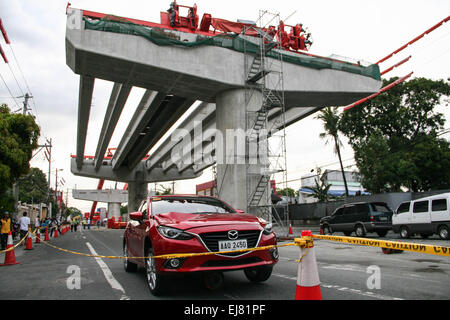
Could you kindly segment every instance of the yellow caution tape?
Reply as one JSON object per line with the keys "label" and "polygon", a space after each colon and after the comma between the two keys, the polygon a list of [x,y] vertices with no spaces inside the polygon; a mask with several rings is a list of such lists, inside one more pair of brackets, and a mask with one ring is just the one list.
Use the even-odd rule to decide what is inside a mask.
{"label": "yellow caution tape", "polygon": [[341,236],[319,235],[313,235],[313,238],[338,242],[345,243],[368,246],[385,248],[415,252],[436,255],[450,257],[450,247],[442,246],[429,245],[416,243],[411,243],[391,241],[362,238]]}
{"label": "yellow caution tape", "polygon": [[[146,257],[131,257],[134,259],[164,259],[183,258],[201,256],[213,255],[229,253],[244,252],[256,251],[265,250],[269,250],[273,248],[292,246],[299,246],[299,243],[287,243],[289,244],[277,245],[273,245],[261,247],[252,248],[237,250],[224,251],[214,252],[192,253],[188,253],[170,254],[154,256]],[[120,256],[111,256],[97,255],[82,253],[60,248],[51,244],[44,240],[44,244],[60,251],[77,255],[80,255],[88,257],[100,258],[113,259],[127,259],[130,257]]]}

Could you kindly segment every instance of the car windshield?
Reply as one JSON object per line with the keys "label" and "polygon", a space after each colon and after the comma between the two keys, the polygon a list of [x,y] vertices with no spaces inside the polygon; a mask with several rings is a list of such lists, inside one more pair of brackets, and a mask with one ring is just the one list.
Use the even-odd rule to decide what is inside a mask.
{"label": "car windshield", "polygon": [[171,212],[195,214],[225,213],[236,213],[233,209],[221,201],[216,199],[210,198],[177,198],[156,198],[152,199],[151,206],[152,214],[155,215],[167,213]]}

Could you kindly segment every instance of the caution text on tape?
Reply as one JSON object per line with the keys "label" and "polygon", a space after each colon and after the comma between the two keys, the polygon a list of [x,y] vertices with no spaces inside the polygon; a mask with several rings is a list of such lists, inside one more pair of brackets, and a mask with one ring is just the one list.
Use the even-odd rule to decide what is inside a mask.
{"label": "caution text on tape", "polygon": [[361,238],[341,236],[317,235],[313,235],[313,238],[338,242],[345,243],[368,246],[386,248],[429,254],[444,256],[450,257],[450,247],[421,244],[415,243],[411,243],[392,241],[381,240]]}

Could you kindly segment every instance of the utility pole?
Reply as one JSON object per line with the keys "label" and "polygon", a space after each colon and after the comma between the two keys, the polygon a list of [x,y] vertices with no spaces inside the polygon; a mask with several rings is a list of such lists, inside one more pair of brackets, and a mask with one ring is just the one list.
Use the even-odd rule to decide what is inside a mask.
{"label": "utility pole", "polygon": [[26,112],[31,109],[28,108],[28,100],[33,97],[31,96],[30,96],[27,92],[24,97],[25,100],[24,101],[23,106],[24,104],[23,109],[23,115],[26,115]]}
{"label": "utility pole", "polygon": [[46,150],[44,153],[49,163],[48,176],[48,199],[50,202],[51,192],[51,186],[50,188],[51,180],[51,166],[52,148],[52,139],[48,140],[48,139],[46,140],[47,144],[45,146]]}

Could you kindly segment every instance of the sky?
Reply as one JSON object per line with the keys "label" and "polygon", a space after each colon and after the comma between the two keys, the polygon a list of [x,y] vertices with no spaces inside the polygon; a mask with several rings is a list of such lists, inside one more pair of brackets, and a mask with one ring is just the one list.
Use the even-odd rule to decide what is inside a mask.
{"label": "sky", "polygon": [[[41,129],[40,145],[52,139],[51,187],[55,188],[55,168],[65,181],[63,187],[58,181],[58,187],[68,193],[68,205],[76,207],[83,211],[90,211],[92,202],[72,199],[72,189],[95,189],[99,180],[74,176],[70,171],[70,156],[76,152],[76,132],[79,78],[66,64],[65,57],[66,0],[0,0],[0,16],[12,45],[7,45],[0,36],[0,43],[10,63],[6,65],[0,58],[0,103],[7,103],[13,111],[20,109],[23,103],[23,95],[27,92],[32,94],[30,101],[31,111]],[[294,25],[300,22],[311,31],[314,43],[309,52],[324,56],[337,55],[374,63],[445,18],[450,14],[450,0],[427,0],[366,1],[346,0],[285,1],[251,0],[243,1],[181,0],[178,4],[191,5],[196,2],[200,19],[204,13],[210,13],[214,17],[234,21],[238,19],[257,20],[260,10],[278,13],[286,24]],[[331,143],[327,145],[319,136],[322,131],[322,123],[312,115],[287,128],[286,133],[288,178],[290,187],[296,189],[300,187],[300,177],[318,167],[324,169],[340,169]],[[403,76],[413,71],[413,77],[424,77],[437,80],[450,78],[450,21],[381,65],[381,71],[412,54],[411,61],[389,73],[384,77]],[[171,0],[142,1],[138,0],[71,0],[72,7],[159,23],[159,13],[168,9]],[[111,89],[112,83],[99,80],[95,85],[85,155],[94,155]],[[133,88],[109,146],[116,147],[126,126],[144,91],[140,88]],[[213,180],[212,170],[206,170],[200,178],[175,183],[175,191],[181,193],[195,193],[195,184]],[[48,163],[42,150],[31,160],[31,166],[39,168],[48,175]],[[343,136],[344,147],[342,152],[345,167],[354,164],[352,150]],[[436,109],[450,119],[450,109],[443,105]],[[116,188],[116,182],[106,181],[104,188]],[[125,184],[117,183],[119,189]],[[450,128],[448,121],[444,128]]]}

